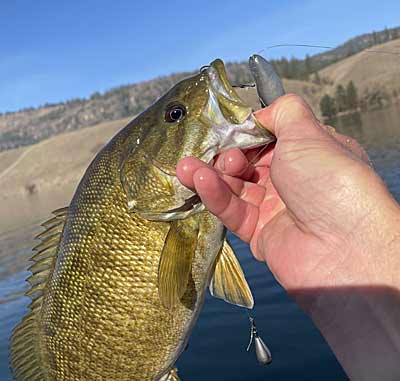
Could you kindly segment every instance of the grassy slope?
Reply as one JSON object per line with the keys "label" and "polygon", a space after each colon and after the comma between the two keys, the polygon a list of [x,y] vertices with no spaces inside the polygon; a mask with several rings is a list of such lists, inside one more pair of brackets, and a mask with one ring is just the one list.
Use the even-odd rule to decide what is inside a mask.
{"label": "grassy slope", "polygon": [[390,92],[395,89],[400,91],[400,55],[388,54],[382,52],[387,51],[400,52],[400,38],[371,48],[374,52],[364,51],[327,67],[323,69],[319,72],[321,77],[329,78],[334,84],[327,89],[332,94],[337,84],[346,84],[352,79],[361,94],[368,88],[385,88]]}
{"label": "grassy slope", "polygon": [[[0,218],[0,233],[14,229],[23,224],[30,224],[37,221],[42,220],[48,216],[51,210],[67,205],[79,180],[90,162],[102,146],[122,127],[126,124],[129,119],[122,120],[100,124],[94,127],[59,135],[31,146],[8,151],[0,153],[0,211],[0,215],[8,218]],[[7,170],[11,164],[13,166],[11,171]],[[17,161],[16,166],[11,160]]]}

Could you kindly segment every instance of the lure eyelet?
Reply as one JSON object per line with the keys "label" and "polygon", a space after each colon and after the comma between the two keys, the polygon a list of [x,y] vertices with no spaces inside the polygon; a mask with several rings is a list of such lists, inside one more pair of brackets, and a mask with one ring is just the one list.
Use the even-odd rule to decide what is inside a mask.
{"label": "lure eyelet", "polygon": [[201,73],[205,71],[209,68],[210,68],[210,65],[205,65],[201,67],[199,71]]}

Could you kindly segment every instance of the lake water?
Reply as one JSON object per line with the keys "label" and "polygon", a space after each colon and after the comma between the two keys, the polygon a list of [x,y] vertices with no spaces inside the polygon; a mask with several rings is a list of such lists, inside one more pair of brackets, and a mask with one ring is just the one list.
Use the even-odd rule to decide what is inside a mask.
{"label": "lake water", "polygon": [[[204,308],[191,337],[188,348],[182,355],[178,363],[182,381],[219,380],[301,380],[314,381],[345,380],[346,376],[332,353],[312,323],[288,297],[265,266],[254,260],[247,245],[231,234],[229,237],[241,262],[255,296],[255,309],[253,313],[260,333],[271,349],[273,357],[272,365],[263,367],[257,364],[253,347],[250,352],[246,352],[250,330],[248,318],[243,310],[207,296]],[[359,115],[348,116],[336,123],[338,131],[355,137],[368,151],[376,169],[383,178],[396,198],[400,201],[400,106]],[[25,271],[21,271],[21,263],[26,264],[27,249],[16,252],[9,252],[9,256],[0,255],[0,380],[4,381],[12,379],[8,368],[8,341],[12,329],[25,313],[29,299],[22,295],[27,286],[24,280],[29,274]],[[14,239],[18,239],[18,232],[13,235]]]}

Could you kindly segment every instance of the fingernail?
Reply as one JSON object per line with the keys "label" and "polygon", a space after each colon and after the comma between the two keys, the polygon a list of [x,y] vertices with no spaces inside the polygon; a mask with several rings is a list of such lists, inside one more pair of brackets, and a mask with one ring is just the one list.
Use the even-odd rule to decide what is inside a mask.
{"label": "fingernail", "polygon": [[218,168],[222,171],[226,170],[225,169],[225,154],[221,154],[218,161]]}

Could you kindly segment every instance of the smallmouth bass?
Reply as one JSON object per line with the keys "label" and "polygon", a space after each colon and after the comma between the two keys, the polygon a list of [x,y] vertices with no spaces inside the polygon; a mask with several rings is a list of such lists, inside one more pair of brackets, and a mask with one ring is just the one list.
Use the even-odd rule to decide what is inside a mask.
{"label": "smallmouth bass", "polygon": [[194,156],[209,163],[218,153],[231,147],[250,148],[266,144],[274,140],[273,136],[257,124],[251,109],[243,103],[229,83],[221,60],[216,60],[197,74],[182,81],[119,132],[97,155],[86,171],[69,206],[54,212],[54,217],[43,224],[46,230],[38,236],[43,241],[35,247],[30,278],[31,288],[26,294],[32,298],[29,312],[15,329],[11,340],[11,366],[17,380],[122,380],[141,381],[179,379],[173,365],[186,345],[203,303],[206,289],[210,285],[211,294],[237,305],[253,308],[253,297],[230,245],[225,240],[225,227],[205,209],[195,194],[181,185],[175,174],[176,163],[183,157]]}

